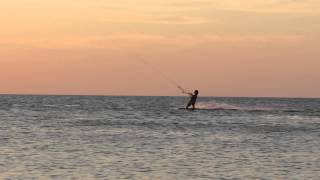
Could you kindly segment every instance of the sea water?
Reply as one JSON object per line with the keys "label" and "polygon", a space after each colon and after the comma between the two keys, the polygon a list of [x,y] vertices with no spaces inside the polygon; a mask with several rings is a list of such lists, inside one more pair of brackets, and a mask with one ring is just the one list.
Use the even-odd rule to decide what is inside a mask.
{"label": "sea water", "polygon": [[219,98],[203,97],[198,99],[198,106],[201,110],[191,111],[179,109],[187,103],[188,97],[118,97],[96,96],[25,96],[4,95],[0,97],[0,179],[143,179],[180,179],[184,180],[193,179],[320,179],[320,99],[251,98]]}

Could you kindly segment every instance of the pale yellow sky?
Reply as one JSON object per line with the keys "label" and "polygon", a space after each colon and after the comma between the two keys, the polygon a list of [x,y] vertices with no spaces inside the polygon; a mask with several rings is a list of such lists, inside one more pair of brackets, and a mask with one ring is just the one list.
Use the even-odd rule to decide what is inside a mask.
{"label": "pale yellow sky", "polygon": [[191,90],[196,88],[200,90],[201,95],[212,96],[263,96],[320,97],[320,51],[320,1],[316,0],[154,0],[123,0],[119,1],[103,0],[11,0],[0,3],[0,93],[50,94],[155,95],[181,95],[177,89],[138,60],[138,56],[151,63],[186,88]]}

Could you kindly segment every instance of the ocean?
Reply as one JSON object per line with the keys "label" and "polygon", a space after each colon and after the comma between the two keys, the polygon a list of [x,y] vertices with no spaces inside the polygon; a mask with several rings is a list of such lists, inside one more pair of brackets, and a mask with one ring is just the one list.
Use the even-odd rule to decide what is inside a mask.
{"label": "ocean", "polygon": [[203,97],[198,98],[198,106],[199,110],[189,111],[181,109],[188,101],[188,97],[134,97],[100,96],[41,96],[19,95],[0,95],[0,179],[138,179],[161,179],[165,180],[176,179],[186,180],[203,179],[320,179],[320,99],[257,98]]}

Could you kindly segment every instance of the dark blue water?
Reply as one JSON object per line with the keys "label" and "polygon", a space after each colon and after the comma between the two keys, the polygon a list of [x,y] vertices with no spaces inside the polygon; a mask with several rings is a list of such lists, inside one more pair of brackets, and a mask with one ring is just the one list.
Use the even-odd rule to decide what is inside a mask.
{"label": "dark blue water", "polygon": [[188,99],[183,97],[113,97],[91,96],[8,96],[2,95],[0,99],[0,178],[5,179],[182,179],[320,179],[320,99],[224,98],[200,98],[198,102],[200,110],[192,111],[178,109],[184,107]]}

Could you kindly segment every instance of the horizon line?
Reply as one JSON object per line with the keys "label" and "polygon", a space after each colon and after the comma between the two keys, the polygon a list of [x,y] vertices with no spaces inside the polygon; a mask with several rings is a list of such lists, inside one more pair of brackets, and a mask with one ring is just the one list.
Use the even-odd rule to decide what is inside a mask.
{"label": "horizon line", "polygon": [[[127,94],[108,94],[110,95],[104,94],[62,94],[38,93],[40,94],[34,93],[0,93],[0,96],[95,96],[114,97],[184,97],[187,95],[137,95],[131,94],[133,95]],[[284,96],[213,96],[206,95],[202,96],[198,96],[201,98],[202,97],[221,98],[272,98],[277,99],[275,98],[282,99],[320,99],[320,97],[312,97]]]}

